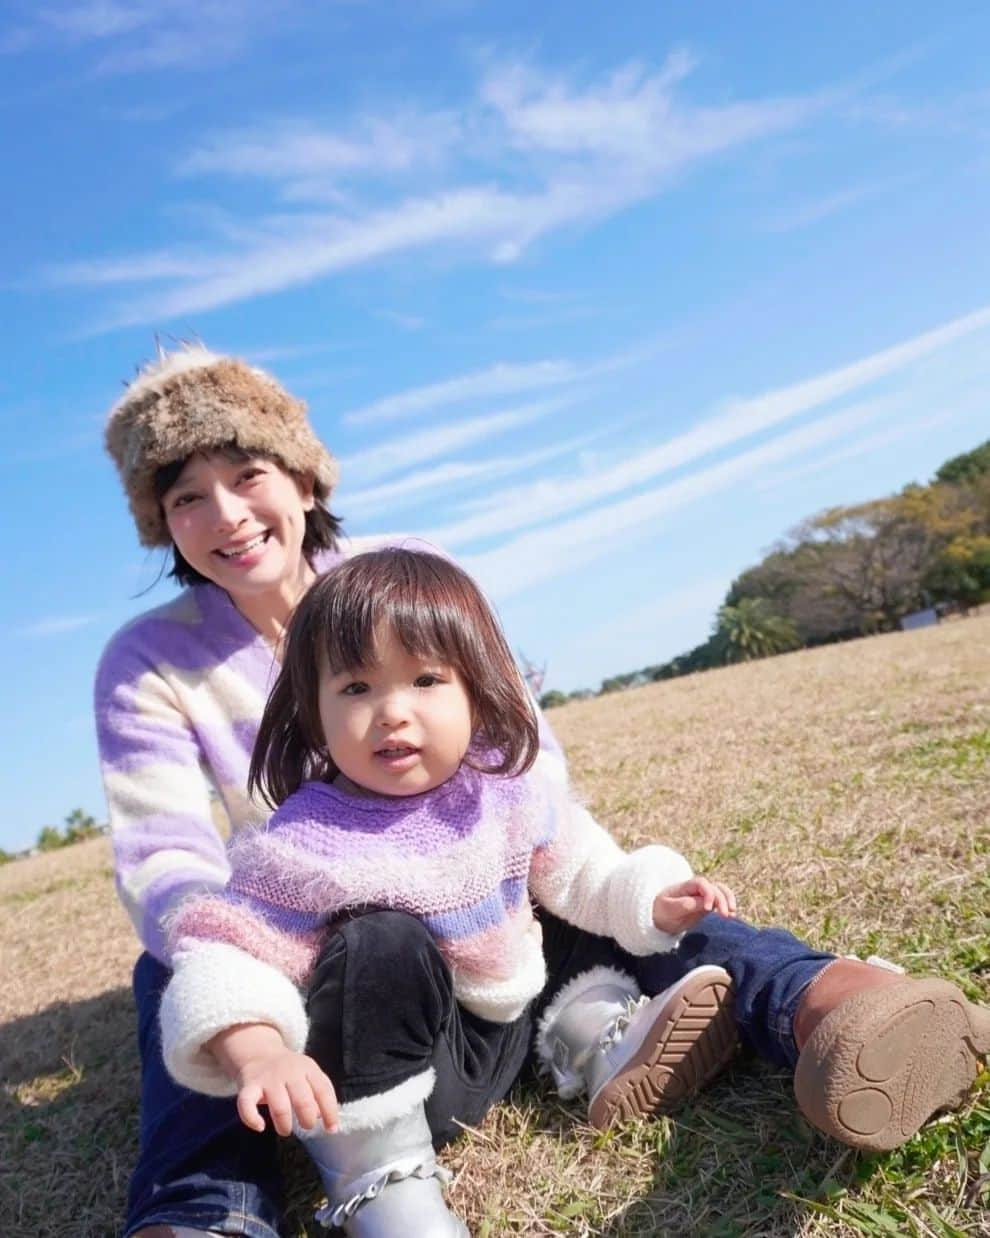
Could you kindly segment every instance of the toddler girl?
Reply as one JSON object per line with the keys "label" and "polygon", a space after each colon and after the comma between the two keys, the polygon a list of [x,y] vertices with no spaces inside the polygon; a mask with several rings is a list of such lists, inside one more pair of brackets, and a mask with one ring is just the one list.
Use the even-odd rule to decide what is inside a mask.
{"label": "toddler girl", "polygon": [[560,759],[539,749],[536,715],[498,624],[471,578],[443,557],[392,547],[354,557],[319,578],[300,602],[288,630],[284,663],[261,722],[248,784],[278,809],[265,828],[239,834],[230,846],[231,881],[225,892],[189,896],[175,911],[169,925],[174,972],[160,1008],[165,1061],[178,1082],[211,1095],[234,1095],[245,1124],[263,1130],[262,1103],[280,1134],[296,1129],[316,1164],[330,1201],[318,1218],[357,1238],[467,1233],[443,1203],[433,1151],[504,1096],[533,1052],[565,1097],[586,1091],[593,1125],[666,1110],[716,1074],[735,1048],[730,976],[720,967],[698,967],[661,993],[650,993],[644,965],[711,909],[733,916],[735,899],[726,886],[693,876],[683,856],[656,844],[626,855],[569,792]]}

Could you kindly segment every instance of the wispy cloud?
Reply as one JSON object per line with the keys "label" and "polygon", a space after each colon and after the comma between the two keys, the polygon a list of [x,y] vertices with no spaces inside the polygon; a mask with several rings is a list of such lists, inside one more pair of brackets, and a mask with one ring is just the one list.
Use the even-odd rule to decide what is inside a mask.
{"label": "wispy cloud", "polygon": [[393,419],[412,414],[425,413],[474,400],[488,399],[558,386],[578,381],[582,374],[582,368],[567,360],[545,360],[528,364],[497,363],[484,369],[390,395],[345,413],[342,419],[345,423],[355,425]]}
{"label": "wispy cloud", "polygon": [[344,494],[342,503],[350,516],[354,511],[379,513],[388,509],[400,509],[437,493],[446,494],[469,483],[489,482],[501,476],[522,473],[538,464],[578,451],[602,436],[603,430],[562,441],[532,452],[478,461],[453,461],[411,475],[400,480]]}
{"label": "wispy cloud", "polygon": [[406,331],[419,331],[427,326],[427,320],[420,316],[388,309],[377,311],[378,317]]}
{"label": "wispy cloud", "polygon": [[462,558],[463,565],[497,598],[502,599],[522,592],[538,583],[593,562],[623,543],[629,544],[648,529],[656,537],[658,520],[672,511],[753,477],[771,464],[817,448],[857,428],[877,411],[871,404],[857,405],[782,435],[768,443],[669,484],[557,524],[522,535],[487,552]]}
{"label": "wispy cloud", "polygon": [[794,205],[776,212],[765,219],[762,226],[768,231],[775,232],[791,231],[812,225],[824,219],[850,209],[866,201],[888,192],[894,188],[894,182],[874,183],[852,186]]}
{"label": "wispy cloud", "polygon": [[[565,227],[588,226],[664,191],[693,167],[740,146],[797,129],[830,103],[823,93],[710,106],[689,101],[681,90],[694,62],[685,53],[676,53],[656,72],[628,65],[599,80],[583,83],[572,76],[545,73],[531,63],[490,64],[457,122],[445,113],[429,116],[425,136],[406,118],[362,116],[329,126],[280,121],[206,137],[179,162],[183,176],[236,175],[269,184],[284,202],[315,185],[345,196],[338,211],[256,218],[242,243],[232,239],[224,250],[199,253],[196,274],[177,268],[169,287],[116,308],[102,328],[188,316],[291,287],[404,252],[437,246],[454,247],[472,261],[512,262],[536,241]],[[137,282],[146,277],[147,255],[49,267],[46,275],[75,283]],[[384,184],[370,208],[347,196],[357,182],[398,172],[415,172],[419,190],[394,196]],[[452,154],[462,157],[460,184],[445,163]],[[156,253],[152,266],[160,272],[164,256]],[[180,268],[189,253],[175,255]]]}
{"label": "wispy cloud", "polygon": [[45,637],[68,633],[89,625],[97,621],[100,616],[96,614],[51,616],[36,621],[19,630],[22,635],[32,637]]}
{"label": "wispy cloud", "polygon": [[396,438],[392,437],[386,442],[341,459],[341,467],[347,475],[352,474],[371,481],[427,461],[437,459],[472,444],[485,440],[510,429],[514,429],[555,412],[574,401],[562,398],[538,402],[534,402]]}
{"label": "wispy cloud", "polygon": [[413,171],[420,175],[424,170],[440,165],[463,139],[460,122],[453,113],[408,111],[389,117],[360,116],[345,129],[323,128],[306,119],[279,119],[251,129],[221,131],[207,136],[177,163],[177,171],[182,176],[215,175],[275,182],[287,197],[298,201],[312,194],[318,201],[326,197],[328,190],[355,178],[380,177]]}
{"label": "wispy cloud", "polygon": [[643,485],[656,478],[772,428],[793,417],[813,411],[920,360],[960,338],[990,325],[990,306],[866,357],[793,385],[769,391],[747,399],[731,399],[715,413],[683,433],[652,448],[640,448],[619,463],[599,474],[542,481],[501,490],[478,501],[472,514],[430,531],[430,540],[451,547],[468,544],[477,539],[538,524]]}
{"label": "wispy cloud", "polygon": [[90,46],[97,50],[93,66],[97,74],[118,74],[167,69],[201,69],[232,60],[249,44],[257,29],[280,15],[290,0],[277,0],[266,4],[258,0],[53,0],[49,3],[22,7],[22,23],[17,29],[17,39],[4,50],[17,51],[51,43]]}

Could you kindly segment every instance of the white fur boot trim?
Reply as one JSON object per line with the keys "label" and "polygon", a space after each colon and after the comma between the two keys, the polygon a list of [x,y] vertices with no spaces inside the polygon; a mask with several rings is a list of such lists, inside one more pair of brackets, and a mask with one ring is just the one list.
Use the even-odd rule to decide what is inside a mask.
{"label": "white fur boot trim", "polygon": [[539,1020],[535,1043],[535,1050],[541,1072],[554,1074],[560,1096],[566,1099],[581,1093],[585,1085],[580,1073],[566,1070],[559,1061],[559,1042],[554,1035],[555,1026],[566,1009],[594,989],[611,988],[616,996],[616,1011],[623,1009],[627,999],[634,1001],[642,995],[636,980],[625,972],[606,966],[597,966],[575,976],[557,992]]}
{"label": "white fur boot trim", "polygon": [[[422,1073],[387,1091],[341,1105],[339,1111],[339,1132],[345,1134],[361,1131],[379,1130],[398,1119],[406,1116],[426,1101],[435,1086],[435,1071],[431,1067]],[[296,1131],[304,1140],[306,1131]]]}

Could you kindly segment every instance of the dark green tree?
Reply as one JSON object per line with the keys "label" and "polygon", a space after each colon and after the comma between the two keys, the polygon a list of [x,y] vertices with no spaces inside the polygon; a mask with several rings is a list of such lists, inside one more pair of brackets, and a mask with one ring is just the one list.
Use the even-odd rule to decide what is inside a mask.
{"label": "dark green tree", "polygon": [[773,612],[763,598],[742,599],[735,605],[723,605],[719,610],[712,639],[713,651],[720,661],[726,663],[742,662],[775,655],[798,648],[801,642],[792,622]]}
{"label": "dark green tree", "polygon": [[973,481],[982,476],[990,473],[990,439],[983,444],[970,452],[958,455],[945,462],[935,473],[935,481],[956,484]]}

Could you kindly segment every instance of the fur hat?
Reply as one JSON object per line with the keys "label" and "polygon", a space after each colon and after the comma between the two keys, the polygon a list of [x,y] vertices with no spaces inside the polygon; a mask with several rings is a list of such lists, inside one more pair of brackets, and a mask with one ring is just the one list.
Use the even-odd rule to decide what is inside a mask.
{"label": "fur hat", "polygon": [[231,443],[246,451],[272,457],[292,473],[313,478],[316,497],[325,502],[338,478],[337,462],[314,434],[306,415],[306,404],[290,396],[274,378],[236,358],[218,355],[195,343],[168,353],[160,350],[158,357],[142,369],[109,414],[104,442],[120,473],[142,544],[152,547],[172,544],[153,485],[156,470],[199,451],[208,451]]}

